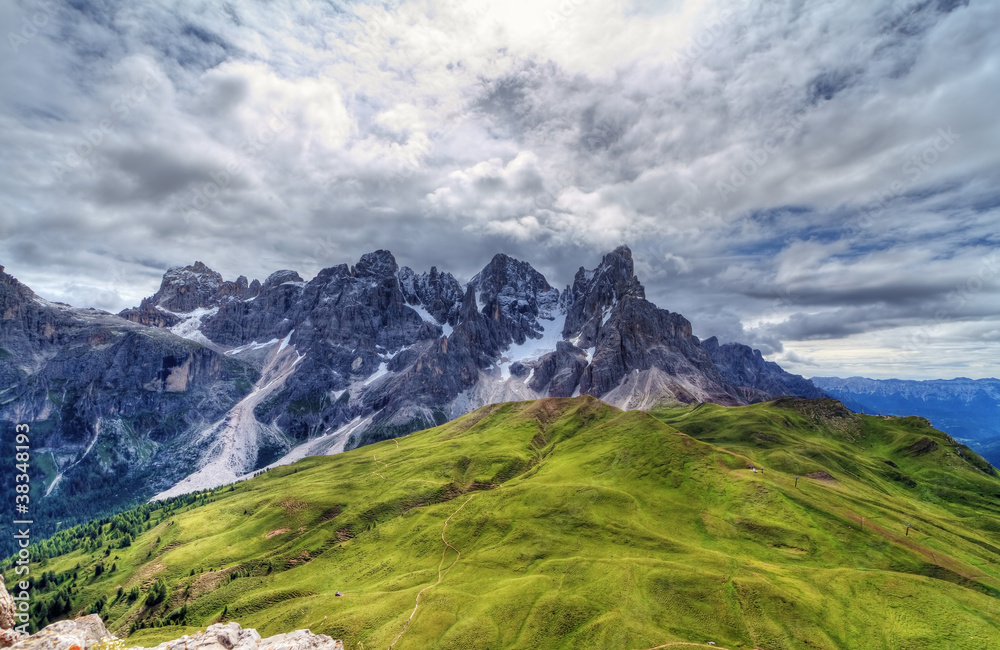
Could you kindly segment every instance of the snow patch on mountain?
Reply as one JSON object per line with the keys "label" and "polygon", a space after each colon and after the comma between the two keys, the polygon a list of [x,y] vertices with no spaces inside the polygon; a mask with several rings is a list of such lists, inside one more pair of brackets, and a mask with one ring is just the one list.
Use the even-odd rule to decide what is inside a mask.
{"label": "snow patch on mountain", "polygon": [[375,372],[366,379],[362,384],[366,386],[374,382],[384,376],[388,374],[387,365],[385,362],[381,362]]}
{"label": "snow patch on mountain", "polygon": [[186,313],[173,312],[160,307],[158,309],[163,312],[183,319],[177,324],[169,328],[169,331],[176,335],[186,339],[191,340],[203,345],[214,348],[219,347],[207,338],[201,331],[202,322],[204,318],[216,315],[219,311],[219,307],[208,308],[200,307]]}
{"label": "snow patch on mountain", "polygon": [[[235,355],[250,350],[258,350],[272,346],[283,342],[276,338],[274,338],[269,341],[261,343],[254,341],[246,345],[237,347],[227,351],[226,354]],[[287,336],[285,340],[287,342]]]}
{"label": "snow patch on mountain", "polygon": [[428,322],[434,324],[438,324],[437,320],[421,305],[406,305],[411,309],[417,313],[423,321]]}
{"label": "snow patch on mountain", "polygon": [[559,342],[563,340],[562,334],[566,319],[566,313],[559,313],[550,321],[544,321],[540,323],[543,329],[541,338],[527,338],[523,344],[512,344],[502,355],[498,363],[504,380],[510,379],[510,367],[513,363],[529,361],[538,359],[547,354],[555,351]]}

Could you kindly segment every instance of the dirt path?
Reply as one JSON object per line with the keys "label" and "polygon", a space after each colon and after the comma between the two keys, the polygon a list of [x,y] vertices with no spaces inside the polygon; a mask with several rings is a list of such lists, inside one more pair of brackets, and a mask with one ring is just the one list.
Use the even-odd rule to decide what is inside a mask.
{"label": "dirt path", "polygon": [[685,641],[675,641],[672,643],[666,643],[662,645],[659,645],[654,648],[650,648],[649,650],[661,650],[661,648],[675,648],[681,646],[686,646],[690,648],[715,648],[715,650],[729,650],[719,645],[710,645],[706,643],[692,643]]}
{"label": "dirt path", "polygon": [[[424,588],[416,595],[415,606],[403,629],[389,646],[387,650],[392,650],[408,629],[419,607],[419,602],[420,598],[425,592],[441,583],[443,579],[444,574],[452,568],[458,561],[462,553],[447,541],[445,535],[448,523],[462,509],[477,495],[473,494],[457,509],[445,520],[441,534],[441,539],[445,546],[442,552],[442,557],[439,565],[437,582]],[[446,568],[442,568],[444,563],[447,551],[449,548],[455,551],[457,555],[454,561]]]}
{"label": "dirt path", "polygon": [[[388,464],[382,461],[379,461],[376,454],[373,454],[373,459],[376,464],[380,464],[388,468]],[[389,479],[377,471],[374,471],[371,473],[385,480],[389,480]]]}

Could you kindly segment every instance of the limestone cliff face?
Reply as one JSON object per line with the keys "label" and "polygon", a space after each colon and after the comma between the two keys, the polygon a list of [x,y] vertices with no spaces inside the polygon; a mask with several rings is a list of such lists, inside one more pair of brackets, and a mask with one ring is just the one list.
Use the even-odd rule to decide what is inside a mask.
{"label": "limestone cliff face", "polygon": [[759,350],[754,350],[748,346],[737,343],[720,344],[716,338],[712,337],[701,344],[726,381],[740,389],[743,399],[747,401],[757,401],[779,395],[788,395],[816,399],[827,397],[826,393],[807,379],[786,372],[776,363],[766,361]]}
{"label": "limestone cliff face", "polygon": [[[10,424],[28,423],[33,454],[32,505],[37,534],[45,534],[58,521],[76,521],[112,511],[141,500],[179,481],[199,458],[199,450],[187,444],[209,424],[224,417],[249,391],[260,374],[259,368],[161,328],[143,326],[111,314],[45,301],[11,276],[0,271],[0,419]],[[0,480],[11,481],[12,465],[0,465]]]}

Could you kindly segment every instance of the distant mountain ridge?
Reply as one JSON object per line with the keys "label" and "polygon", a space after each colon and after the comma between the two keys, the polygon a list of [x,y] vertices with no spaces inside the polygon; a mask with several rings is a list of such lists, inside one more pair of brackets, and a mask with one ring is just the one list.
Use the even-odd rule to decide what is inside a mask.
{"label": "distant mountain ridge", "polygon": [[959,378],[948,380],[915,380],[821,377],[813,377],[811,382],[857,412],[891,415],[918,415],[928,418],[935,427],[968,444],[995,466],[1000,467],[1000,380]]}
{"label": "distant mountain ridge", "polygon": [[391,253],[381,250],[363,255],[358,262],[325,268],[308,282],[293,270],[279,270],[260,282],[242,276],[230,282],[201,262],[167,270],[156,293],[117,315],[47,302],[0,269],[0,378],[4,379],[0,417],[7,422],[31,422],[38,435],[38,484],[74,508],[67,512],[51,500],[52,518],[93,511],[93,496],[106,510],[155,495],[164,497],[228,483],[268,466],[311,455],[333,453],[440,424],[489,403],[589,394],[624,409],[648,409],[663,404],[709,402],[736,406],[786,395],[818,397],[822,392],[743,345],[698,340],[688,320],[647,301],[627,246],[605,254],[595,269],[579,268],[571,286],[560,292],[529,264],[499,253],[463,287],[452,274],[433,268],[423,273],[399,266]]}

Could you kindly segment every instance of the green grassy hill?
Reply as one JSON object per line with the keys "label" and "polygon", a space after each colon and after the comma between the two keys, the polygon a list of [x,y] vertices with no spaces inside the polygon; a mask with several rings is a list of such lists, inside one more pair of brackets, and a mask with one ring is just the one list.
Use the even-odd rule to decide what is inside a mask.
{"label": "green grassy hill", "polygon": [[489,406],[443,426],[332,457],[310,458],[235,486],[139,510],[103,524],[64,532],[36,551],[67,551],[32,569],[48,576],[37,602],[75,611],[99,610],[113,631],[148,646],[221,620],[235,620],[266,635],[306,627],[344,640],[347,648],[653,648],[715,643],[721,648],[1000,648],[1000,481],[982,460],[918,418],[887,419],[853,415],[834,401],[786,400],[736,409],[708,405],[649,413],[619,411],[589,397]]}

